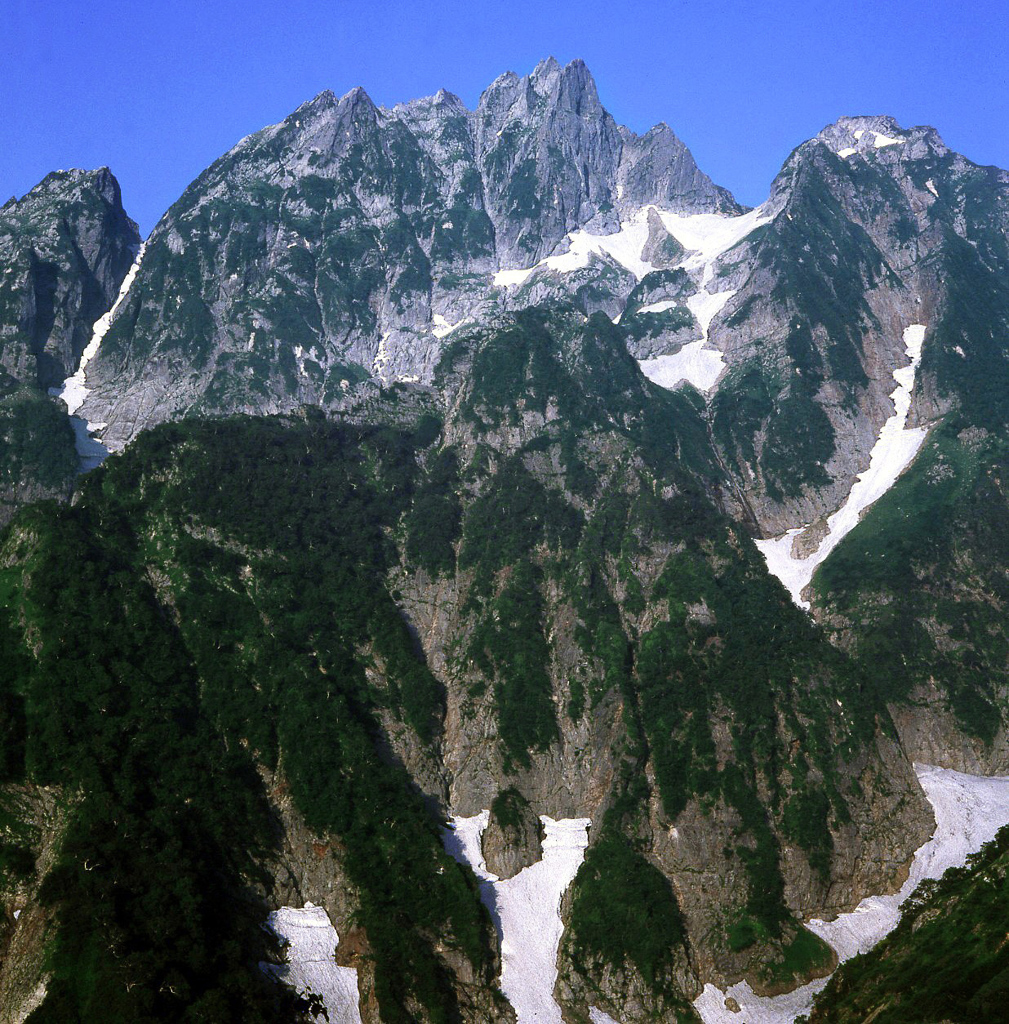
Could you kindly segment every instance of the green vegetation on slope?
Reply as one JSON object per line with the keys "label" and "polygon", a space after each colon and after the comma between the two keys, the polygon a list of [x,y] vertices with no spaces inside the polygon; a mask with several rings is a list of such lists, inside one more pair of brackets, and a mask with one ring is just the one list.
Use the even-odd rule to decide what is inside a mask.
{"label": "green vegetation on slope", "polygon": [[146,434],[123,456],[86,479],[80,504],[62,511],[42,508],[18,520],[8,535],[8,576],[36,658],[24,686],[27,776],[82,794],[58,870],[46,881],[45,895],[57,910],[59,925],[51,956],[55,978],[38,1020],[175,1019],[184,1004],[214,1020],[282,1019],[255,1001],[280,998],[253,967],[265,957],[262,904],[245,893],[250,883],[269,884],[260,867],[273,837],[255,762],[281,767],[311,828],[338,836],[341,862],[358,895],[360,919],[375,959],[376,991],[385,1021],[408,1021],[420,1007],[431,1021],[454,1020],[454,982],[435,946],[457,951],[477,972],[490,971],[489,924],[470,875],[443,852],[438,828],[403,770],[386,759],[378,717],[384,707],[430,742],[441,718],[441,689],[422,662],[382,580],[392,549],[384,531],[408,503],[415,467],[411,437],[389,432],[347,430],[317,421],[299,424],[250,420],[168,427]]}
{"label": "green vegetation on slope", "polygon": [[969,857],[966,867],[949,869],[941,880],[923,882],[902,906],[902,918],[897,928],[872,950],[843,964],[818,999],[809,1021],[818,1024],[853,1024],[871,1019],[876,1024],[969,1024],[1006,1019],[1006,999],[1009,994],[1009,943],[1006,938],[1006,923],[1009,918],[1009,828],[1002,828],[994,840]]}

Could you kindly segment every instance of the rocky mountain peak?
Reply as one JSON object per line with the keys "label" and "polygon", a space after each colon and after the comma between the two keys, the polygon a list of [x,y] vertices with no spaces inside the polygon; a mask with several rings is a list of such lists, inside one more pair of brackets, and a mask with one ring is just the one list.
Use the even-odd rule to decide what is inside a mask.
{"label": "rocky mountain peak", "polygon": [[859,153],[863,155],[877,154],[887,156],[895,154],[900,157],[916,159],[928,156],[944,156],[950,152],[936,130],[929,126],[903,127],[891,115],[860,115],[856,116],[844,116],[821,130],[814,140],[822,142],[843,158]]}
{"label": "rocky mountain peak", "polygon": [[577,59],[562,67],[552,56],[538,64],[528,78],[528,83],[537,94],[547,100],[550,105],[572,111],[582,116],[597,114],[602,110],[594,80],[583,60]]}
{"label": "rocky mountain peak", "polygon": [[313,98],[299,106],[295,112],[290,116],[296,118],[311,112],[329,109],[336,105],[337,99],[334,93],[329,89],[325,89]]}
{"label": "rocky mountain peak", "polygon": [[446,89],[443,88],[438,90],[433,99],[434,105],[447,108],[455,112],[464,113],[467,109],[461,98]]}
{"label": "rocky mountain peak", "polygon": [[378,109],[366,91],[362,87],[356,86],[340,98],[337,108],[341,115],[353,121],[365,121],[374,123],[378,113]]}

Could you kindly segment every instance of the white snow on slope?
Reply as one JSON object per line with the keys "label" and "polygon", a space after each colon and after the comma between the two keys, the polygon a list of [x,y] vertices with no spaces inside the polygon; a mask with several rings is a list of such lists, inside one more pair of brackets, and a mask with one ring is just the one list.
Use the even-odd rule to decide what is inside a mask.
{"label": "white snow on slope", "polygon": [[857,148],[853,147],[848,147],[837,151],[837,156],[843,159],[851,156],[857,153]]}
{"label": "white snow on slope", "polygon": [[810,605],[800,596],[817,568],[844,537],[857,525],[864,510],[886,493],[917,454],[927,433],[927,428],[905,428],[926,326],[914,323],[905,329],[903,336],[910,365],[892,371],[898,386],[891,394],[895,412],[887,419],[871,452],[869,468],[859,476],[841,507],[827,519],[828,532],[814,552],[805,558],[795,558],[792,553],[794,538],[806,528],[795,528],[778,537],[755,541],[767,561],[769,571],[784,583],[796,604],[808,611]]}
{"label": "white snow on slope", "polygon": [[509,879],[501,880],[487,870],[481,847],[481,837],[489,821],[489,811],[485,810],[473,817],[453,817],[451,827],[443,833],[446,850],[457,860],[470,866],[481,881],[481,896],[495,923],[501,941],[502,963],[501,989],[516,1011],[519,1024],[563,1024],[560,1009],[552,996],[557,977],[556,960],[563,929],[560,913],[561,898],[573,879],[584,857],[590,819],[553,819],[541,815],[545,835],[542,844],[542,859]]}
{"label": "white snow on slope", "polygon": [[754,229],[770,221],[762,206],[741,215],[733,217],[716,214],[701,214],[687,215],[658,211],[664,227],[688,252],[688,256],[678,265],[687,271],[703,269],[708,283],[713,273],[713,264],[716,259],[750,234]]}
{"label": "white snow on slope", "polygon": [[507,287],[523,284],[535,269],[544,267],[559,273],[569,273],[587,266],[592,254],[606,254],[640,279],[656,268],[640,256],[648,239],[648,226],[647,222],[648,206],[636,212],[631,220],[622,222],[619,231],[608,235],[595,235],[581,228],[568,234],[569,251],[561,254],[550,256],[531,267],[521,269],[499,271],[494,275],[493,282],[497,287]]}
{"label": "white snow on slope", "polygon": [[[676,353],[638,361],[643,373],[654,383],[671,390],[686,381],[705,392],[711,391],[726,365],[721,352],[716,348],[708,347],[710,323],[734,294],[735,290],[710,293],[707,288],[714,277],[714,261],[770,219],[759,208],[737,217],[727,217],[714,214],[682,215],[658,211],[664,226],[688,252],[678,266],[690,273],[698,282],[698,291],[686,300],[686,305],[701,326],[702,340],[686,344]],[[657,303],[640,311],[659,311],[658,307],[668,308],[674,303]]]}
{"label": "white snow on slope", "polygon": [[928,179],[926,182],[926,187],[934,196],[938,198],[938,193],[933,179]]}
{"label": "white snow on slope", "polygon": [[[916,852],[908,878],[897,894],[865,898],[855,910],[829,922],[814,919],[806,923],[808,928],[825,939],[843,961],[871,948],[897,925],[900,905],[922,880],[939,878],[947,868],[965,864],[967,856],[991,840],[1000,827],[1009,823],[1009,777],[980,777],[925,765],[915,765],[916,774],[936,817],[936,828],[932,838]],[[705,1024],[791,1024],[798,1015],[808,1013],[814,997],[826,984],[828,979],[819,979],[780,997],[758,998],[745,981],[732,986],[724,993],[709,983],[694,1004]],[[725,996],[736,998],[742,1012],[733,1013],[724,1007]]]}
{"label": "white snow on slope", "polygon": [[[608,235],[595,235],[581,229],[568,234],[569,252],[543,259],[533,267],[498,271],[492,279],[496,287],[513,287],[523,284],[536,269],[545,267],[559,273],[567,273],[587,266],[592,253],[606,254],[640,279],[656,268],[641,257],[649,235],[648,214],[654,208],[665,228],[688,252],[678,266],[688,272],[698,284],[698,292],[686,300],[686,305],[698,320],[703,334],[701,341],[689,343],[678,353],[640,362],[642,372],[656,383],[671,389],[685,380],[704,391],[709,391],[726,365],[718,349],[707,348],[709,327],[713,319],[734,294],[734,290],[712,293],[707,289],[713,278],[715,261],[759,226],[770,220],[761,207],[736,217],[717,214],[682,215],[647,206],[636,211],[630,220],[622,222],[619,231]],[[661,312],[677,304],[663,301],[643,307],[641,312]]]}
{"label": "white snow on slope", "polygon": [[[322,997],[328,1016],[329,1024],[361,1024],[356,969],[336,965],[334,955],[339,939],[325,909],[307,902],[302,909],[285,907],[269,915],[267,926],[288,943],[287,965],[260,964],[264,971],[293,987],[301,994],[314,993]],[[326,1019],[318,1015],[317,1020]]]}
{"label": "white snow on slope", "polygon": [[442,314],[434,314],[432,318],[432,332],[436,337],[440,339],[445,337],[460,326],[459,322],[450,324]]}
{"label": "white snow on slope", "polygon": [[122,283],[117,297],[111,309],[94,323],[92,336],[82,354],[79,366],[75,373],[66,379],[59,389],[51,389],[51,393],[58,397],[66,404],[69,415],[75,414],[87,397],[88,391],[85,382],[85,368],[97,353],[102,340],[111,326],[120,306],[126,297],[140,267],[146,247],[146,242],[141,245],[135,260]]}
{"label": "white snow on slope", "polygon": [[81,469],[85,471],[95,468],[109,453],[108,449],[92,436],[92,432],[106,427],[104,423],[92,423],[74,415],[83,404],[89,392],[86,383],[85,368],[97,353],[102,340],[109,330],[122,303],[128,294],[143,259],[146,248],[145,242],[140,245],[134,262],[123,281],[116,299],[110,310],[94,323],[92,336],[84,350],[78,367],[74,374],[65,379],[61,387],[49,389],[49,394],[62,400],[66,406],[75,437],[75,446],[81,461]]}
{"label": "white snow on slope", "polygon": [[721,352],[716,349],[708,349],[706,339],[685,344],[678,352],[639,361],[639,365],[646,378],[671,391],[684,382],[688,382],[704,392],[709,391],[719,378],[725,365]]}
{"label": "white snow on slope", "polygon": [[904,138],[896,137],[891,137],[879,132],[874,132],[874,147],[878,149],[888,146],[900,144],[906,141]]}
{"label": "white snow on slope", "polygon": [[679,304],[674,300],[663,300],[640,307],[638,313],[659,313],[664,312],[677,306]]}
{"label": "white snow on slope", "polygon": [[614,1019],[604,1012],[591,1005],[589,1012],[590,1020],[593,1024],[619,1024]]}

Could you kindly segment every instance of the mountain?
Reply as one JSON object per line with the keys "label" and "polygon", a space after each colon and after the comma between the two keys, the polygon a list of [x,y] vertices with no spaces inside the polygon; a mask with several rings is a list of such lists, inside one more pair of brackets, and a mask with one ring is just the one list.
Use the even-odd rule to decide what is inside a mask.
{"label": "mountain", "polygon": [[0,518],[5,522],[18,504],[46,497],[69,497],[77,465],[73,431],[57,405],[45,396],[48,388],[57,386],[73,373],[92,334],[92,325],[111,307],[140,240],[137,228],[123,210],[119,185],[109,170],[53,172],[21,199],[12,198],[0,208],[0,475]]}
{"label": "mountain", "polygon": [[[321,95],[239,144],[196,178],[141,247],[108,171],[58,173],[4,213],[10,252],[57,268],[26,278],[0,318],[4,360],[21,400],[47,412],[68,456],[71,431],[45,390],[74,375],[81,423],[117,454],[76,482],[72,503],[25,506],[0,536],[0,800],[2,804],[0,1008],[29,1020],[311,1020],[316,1009],[270,981],[337,959],[321,996],[342,1021],[699,1020],[701,994],[742,982],[768,999],[832,972],[838,957],[808,922],[852,910],[863,897],[895,890],[935,826],[915,762],[987,774],[1006,770],[1005,542],[1007,174],[950,152],[932,128],[903,128],[887,117],[843,117],[791,153],[761,207],[748,211],[706,177],[665,124],[637,137],[606,114],[585,65],[545,60],[529,76],[501,75],[471,111],[448,92],[381,110],[362,91]],[[34,470],[16,466],[14,500],[69,495],[75,464],[67,456],[58,487],[24,489]],[[847,964],[827,992],[867,998],[877,983]],[[41,460],[41,430],[21,446]]]}
{"label": "mountain", "polygon": [[[652,202],[683,213],[738,211],[734,201],[700,172],[682,143],[663,125],[641,139],[616,125],[600,106],[592,79],[579,61],[563,69],[546,60],[524,79],[505,74],[488,88],[473,113],[448,93],[381,111],[360,88],[339,99],[324,92],[280,123],[245,139],[198,178],[156,226],[129,301],[88,372],[94,391],[83,411],[89,420],[109,424],[103,439],[115,450],[145,427],[183,412],[278,412],[306,403],[339,406],[348,388],[373,374],[384,380],[428,381],[455,324],[531,301],[493,284],[496,271],[529,266],[566,246],[566,234],[581,229],[604,235],[619,228],[620,218]],[[614,313],[637,280],[617,259],[602,255],[572,279],[551,274],[542,297],[573,298]],[[657,244],[669,240],[660,225]]]}

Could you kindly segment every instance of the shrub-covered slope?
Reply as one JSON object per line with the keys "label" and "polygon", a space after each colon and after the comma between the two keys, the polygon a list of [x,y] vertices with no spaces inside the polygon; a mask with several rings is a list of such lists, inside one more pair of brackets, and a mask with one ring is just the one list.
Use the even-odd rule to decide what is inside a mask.
{"label": "shrub-covered slope", "polygon": [[810,1024],[842,1024],[871,1020],[880,1024],[931,1024],[1006,1020],[1005,998],[1009,979],[1009,950],[1006,939],[1006,922],[1009,917],[1009,829],[1005,829],[968,860],[966,867],[949,869],[941,880],[923,883],[902,906],[902,918],[898,928],[873,950],[846,963],[831,980],[809,1018]]}
{"label": "shrub-covered slope", "polygon": [[[21,514],[4,539],[5,658],[18,667],[6,683],[13,778],[59,787],[75,800],[57,868],[42,883],[42,900],[52,911],[49,993],[40,1013],[93,1017],[107,987],[115,988],[123,1020],[140,1011],[168,1019],[185,1005],[260,1006],[254,966],[276,843],[259,768],[282,774],[309,828],[326,838],[355,917],[373,964],[373,997],[383,1020],[475,1020],[496,1012],[494,939],[470,875],[441,851],[437,812],[473,813],[510,789],[536,813],[591,816],[594,841],[573,890],[562,962],[564,998],[576,1013],[635,991],[643,1018],[685,1006],[702,981],[746,977],[769,991],[829,967],[829,954],[799,926],[799,913],[843,906],[886,883],[930,828],[874,680],[829,644],[768,574],[747,535],[729,518],[699,402],[650,385],[626,351],[622,332],[604,317],[530,310],[460,336],[446,352],[427,406],[408,428],[341,425],[311,413],[291,419],[199,421],[155,429],[85,480],[72,508],[40,507]],[[663,920],[647,940],[633,927],[599,928],[598,889],[627,913]],[[393,418],[401,388],[380,396]],[[174,850],[172,871],[157,867]],[[234,912],[210,913],[232,899]]]}

